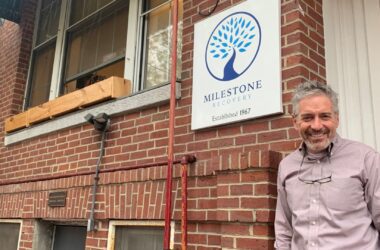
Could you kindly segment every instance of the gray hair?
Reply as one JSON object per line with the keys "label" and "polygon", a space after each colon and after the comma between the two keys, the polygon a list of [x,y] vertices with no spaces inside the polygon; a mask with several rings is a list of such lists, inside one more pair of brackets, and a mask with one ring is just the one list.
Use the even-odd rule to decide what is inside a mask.
{"label": "gray hair", "polygon": [[338,96],[336,92],[328,85],[327,84],[316,81],[307,81],[296,87],[295,92],[294,92],[292,100],[291,100],[293,108],[293,115],[298,115],[299,109],[299,102],[306,97],[313,96],[324,95],[330,99],[332,103],[333,107],[333,111],[337,114],[339,114],[338,100]]}

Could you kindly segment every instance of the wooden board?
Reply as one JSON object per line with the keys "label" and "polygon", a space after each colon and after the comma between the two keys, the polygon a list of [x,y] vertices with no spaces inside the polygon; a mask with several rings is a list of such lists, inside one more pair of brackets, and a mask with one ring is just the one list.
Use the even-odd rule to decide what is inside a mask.
{"label": "wooden board", "polygon": [[13,131],[17,129],[26,127],[29,125],[27,117],[28,113],[29,112],[24,112],[19,114],[18,114],[8,118],[5,121],[4,128],[6,132]]}
{"label": "wooden board", "polygon": [[131,81],[118,77],[111,77],[107,79],[78,90],[72,92],[40,105],[32,108],[24,112],[6,119],[5,122],[5,131],[8,133],[27,126],[50,119],[87,106],[107,100],[129,95],[131,92]]}

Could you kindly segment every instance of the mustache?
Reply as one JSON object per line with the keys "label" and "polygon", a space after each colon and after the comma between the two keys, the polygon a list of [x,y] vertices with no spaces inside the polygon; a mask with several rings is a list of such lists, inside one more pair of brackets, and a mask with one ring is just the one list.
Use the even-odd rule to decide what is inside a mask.
{"label": "mustache", "polygon": [[329,134],[330,132],[330,130],[329,129],[324,127],[325,128],[322,128],[318,130],[312,129],[313,128],[308,128],[305,132],[306,135],[312,136],[316,136],[324,134]]}

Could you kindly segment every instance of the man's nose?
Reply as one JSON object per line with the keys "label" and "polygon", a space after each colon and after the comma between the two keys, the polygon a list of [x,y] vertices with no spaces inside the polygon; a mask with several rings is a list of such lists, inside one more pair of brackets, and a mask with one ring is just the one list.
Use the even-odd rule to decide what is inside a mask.
{"label": "man's nose", "polygon": [[319,130],[323,128],[322,121],[318,118],[320,117],[315,117],[315,119],[313,119],[311,126],[311,128],[315,130]]}

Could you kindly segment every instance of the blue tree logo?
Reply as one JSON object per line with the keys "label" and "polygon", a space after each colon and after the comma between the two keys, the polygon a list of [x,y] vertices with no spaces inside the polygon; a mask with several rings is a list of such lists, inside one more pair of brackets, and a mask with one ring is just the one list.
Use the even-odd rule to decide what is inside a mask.
{"label": "blue tree logo", "polygon": [[245,12],[236,12],[223,19],[214,29],[207,43],[205,58],[208,71],[215,79],[222,81],[229,81],[235,79],[244,73],[251,65],[255,59],[260,48],[261,40],[261,29],[259,23],[252,14]]}

